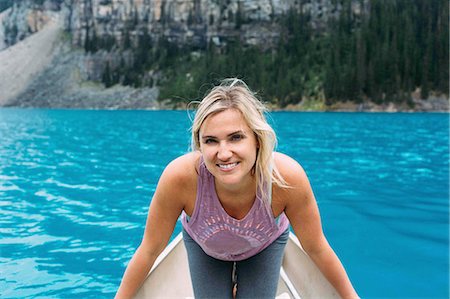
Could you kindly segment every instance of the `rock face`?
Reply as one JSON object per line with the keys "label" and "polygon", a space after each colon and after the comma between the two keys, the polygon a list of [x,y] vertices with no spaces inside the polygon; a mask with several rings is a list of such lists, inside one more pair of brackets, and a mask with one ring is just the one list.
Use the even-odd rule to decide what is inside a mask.
{"label": "rock face", "polygon": [[[201,47],[212,41],[217,45],[224,44],[228,38],[239,38],[243,44],[263,45],[270,48],[279,38],[279,22],[289,10],[301,11],[311,16],[312,26],[318,29],[324,28],[328,19],[337,16],[341,8],[340,1],[326,0],[22,0],[15,2],[1,22],[5,32],[3,39],[6,46],[12,45],[29,35],[40,30],[48,21],[50,12],[61,11],[64,15],[64,26],[66,30],[72,33],[74,45],[83,46],[87,40],[92,38],[113,37],[116,42],[122,42],[128,35],[132,40],[144,32],[148,32],[153,39],[157,40],[161,37],[177,44],[189,44]],[[356,16],[368,8],[368,0],[353,0],[351,9]]]}
{"label": "rock face", "polygon": [[[134,37],[144,31],[149,33],[153,39],[157,40],[162,37],[176,44],[188,44],[201,47],[212,41],[218,45],[225,43],[228,38],[240,38],[242,43],[269,46],[273,45],[278,39],[280,33],[278,23],[282,17],[291,9],[308,13],[311,17],[313,26],[317,28],[324,27],[328,18],[335,16],[339,12],[340,4],[333,4],[331,0],[206,0],[74,0],[68,8],[67,29],[73,33],[73,42],[77,45],[83,45],[88,38],[110,36],[121,42],[128,35]],[[352,8],[355,13],[361,13],[360,1],[355,1]]]}
{"label": "rock face", "polygon": [[59,4],[60,0],[46,1],[41,4],[36,4],[31,0],[25,0],[23,1],[15,1],[13,6],[7,10],[3,12],[0,18],[2,33],[0,33],[2,40],[0,43],[0,50],[12,45],[37,32],[44,28],[47,23],[54,17],[55,13],[60,10],[61,5]]}

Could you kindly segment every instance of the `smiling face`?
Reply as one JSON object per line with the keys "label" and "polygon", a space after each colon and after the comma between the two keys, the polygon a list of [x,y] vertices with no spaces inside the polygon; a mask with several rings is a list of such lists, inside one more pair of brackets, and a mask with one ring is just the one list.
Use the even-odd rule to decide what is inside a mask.
{"label": "smiling face", "polygon": [[200,148],[206,167],[215,178],[216,185],[230,190],[235,190],[252,184],[254,179],[252,173],[252,169],[255,164],[257,155],[257,147],[258,143],[254,133],[247,124],[240,111],[233,109],[228,109],[221,112],[208,116],[203,123],[200,129]]}

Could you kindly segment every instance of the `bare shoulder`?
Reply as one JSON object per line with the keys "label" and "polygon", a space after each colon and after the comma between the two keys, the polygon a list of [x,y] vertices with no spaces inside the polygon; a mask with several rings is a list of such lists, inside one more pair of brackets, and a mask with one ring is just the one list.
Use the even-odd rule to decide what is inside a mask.
{"label": "bare shoulder", "polygon": [[285,154],[276,152],[274,154],[274,161],[277,168],[281,175],[286,181],[290,186],[296,186],[305,184],[309,184],[307,176],[303,168],[296,160]]}
{"label": "bare shoulder", "polygon": [[283,178],[286,182],[288,186],[287,188],[279,187],[274,188],[274,197],[283,203],[284,209],[288,216],[293,215],[299,211],[301,211],[306,207],[311,206],[315,201],[314,195],[308,178],[302,166],[295,160],[287,155],[279,153],[274,153],[274,161],[277,168]]}
{"label": "bare shoulder", "polygon": [[195,179],[198,172],[198,165],[201,153],[195,152],[191,152],[178,157],[171,161],[166,167],[164,171],[163,176],[167,177],[173,180],[176,180],[181,183],[193,179]]}
{"label": "bare shoulder", "polygon": [[192,206],[192,202],[195,198],[198,173],[197,166],[201,154],[193,152],[180,156],[169,163],[164,170],[159,180],[157,188],[154,197],[154,201],[172,206],[175,205],[184,208]]}

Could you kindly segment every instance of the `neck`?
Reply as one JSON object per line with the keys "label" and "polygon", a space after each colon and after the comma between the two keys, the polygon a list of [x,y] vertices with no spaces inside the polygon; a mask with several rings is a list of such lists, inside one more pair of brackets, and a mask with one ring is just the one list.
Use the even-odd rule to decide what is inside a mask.
{"label": "neck", "polygon": [[227,198],[231,197],[236,198],[245,198],[249,196],[255,197],[256,183],[255,177],[253,176],[248,180],[240,184],[230,185],[223,185],[216,181],[214,181],[215,185],[216,192],[220,198]]}

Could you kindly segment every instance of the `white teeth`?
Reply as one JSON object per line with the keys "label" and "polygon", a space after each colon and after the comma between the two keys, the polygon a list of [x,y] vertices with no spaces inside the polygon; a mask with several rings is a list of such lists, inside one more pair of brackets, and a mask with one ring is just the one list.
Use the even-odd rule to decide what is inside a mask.
{"label": "white teeth", "polygon": [[219,167],[223,169],[230,169],[236,166],[238,163],[232,163],[230,164],[218,164]]}

